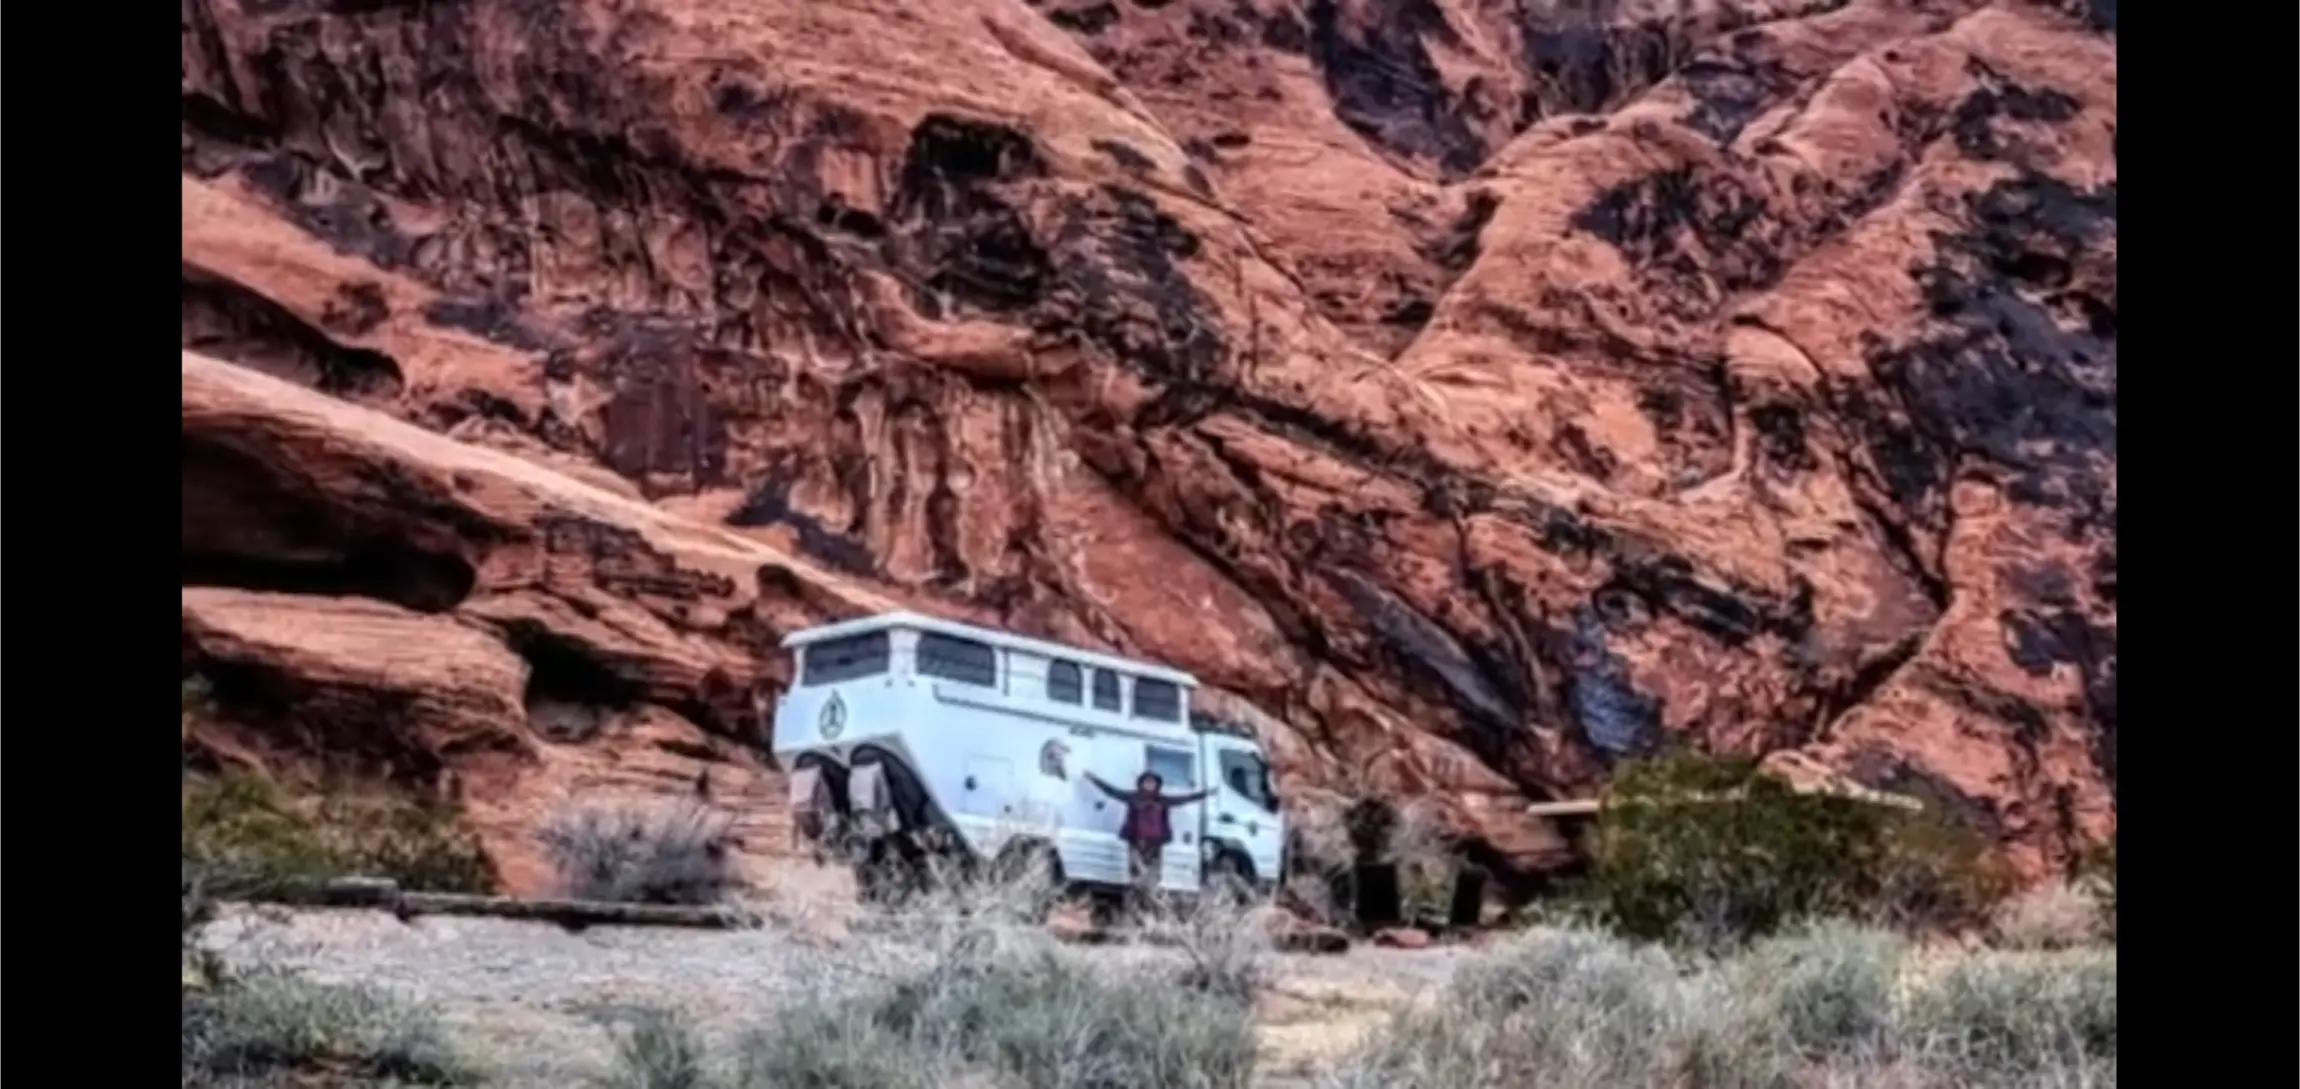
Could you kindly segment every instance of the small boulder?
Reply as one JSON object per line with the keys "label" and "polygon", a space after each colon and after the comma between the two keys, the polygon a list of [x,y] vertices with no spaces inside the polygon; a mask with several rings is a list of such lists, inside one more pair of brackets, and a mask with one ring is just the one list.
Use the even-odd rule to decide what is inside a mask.
{"label": "small boulder", "polygon": [[1383,947],[1402,949],[1424,949],[1433,944],[1434,938],[1425,930],[1409,927],[1385,928],[1376,932],[1372,937],[1373,944]]}

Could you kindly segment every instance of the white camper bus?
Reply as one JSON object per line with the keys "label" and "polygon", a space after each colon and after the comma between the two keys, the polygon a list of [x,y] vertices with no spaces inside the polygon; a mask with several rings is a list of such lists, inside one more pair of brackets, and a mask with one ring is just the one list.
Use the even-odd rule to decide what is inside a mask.
{"label": "white camper bus", "polygon": [[916,861],[931,849],[955,852],[973,860],[1044,865],[1058,888],[1096,896],[1125,887],[1129,855],[1118,837],[1124,807],[1089,783],[1087,774],[1128,789],[1145,770],[1159,774],[1169,795],[1214,789],[1206,799],[1172,810],[1173,839],[1163,857],[1162,889],[1188,893],[1219,881],[1267,893],[1283,875],[1284,826],[1263,752],[1250,733],[1191,712],[1194,677],[1162,666],[909,613],[892,613],[795,632],[782,643],[797,656],[791,688],[778,704],[773,721],[773,751],[792,776],[794,802],[827,808],[833,825],[881,842],[873,857]]}

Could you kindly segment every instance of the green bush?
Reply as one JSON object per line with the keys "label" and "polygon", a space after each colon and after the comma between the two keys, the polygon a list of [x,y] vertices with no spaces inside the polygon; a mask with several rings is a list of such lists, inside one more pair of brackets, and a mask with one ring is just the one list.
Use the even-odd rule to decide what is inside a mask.
{"label": "green bush", "polygon": [[439,807],[340,793],[321,798],[291,798],[264,778],[233,772],[219,776],[187,776],[182,791],[182,854],[188,873],[196,871],[206,893],[222,896],[263,896],[284,886],[350,875],[388,877],[409,888],[455,892],[488,892],[495,886],[493,871],[475,837],[452,811]]}
{"label": "green bush", "polygon": [[1586,889],[1611,925],[1634,937],[1685,939],[1707,948],[1773,932],[1798,919],[1848,915],[1906,926],[1944,926],[1977,921],[2008,889],[1977,838],[1936,818],[1835,795],[1801,793],[1746,758],[1675,754],[1632,763],[1617,773],[1598,821],[1592,870]]}

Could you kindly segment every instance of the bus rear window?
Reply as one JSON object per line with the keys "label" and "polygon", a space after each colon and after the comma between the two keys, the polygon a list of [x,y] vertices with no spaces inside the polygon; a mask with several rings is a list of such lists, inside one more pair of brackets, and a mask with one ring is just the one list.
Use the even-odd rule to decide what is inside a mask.
{"label": "bus rear window", "polygon": [[1133,717],[1170,722],[1181,721],[1179,687],[1170,682],[1137,677],[1134,682]]}
{"label": "bus rear window", "polygon": [[888,632],[880,631],[814,643],[802,648],[799,685],[803,687],[836,683],[887,673],[890,663],[890,641]]}
{"label": "bus rear window", "polygon": [[970,640],[933,633],[924,633],[919,636],[917,648],[917,670],[922,675],[985,687],[997,688],[996,651],[988,645]]}

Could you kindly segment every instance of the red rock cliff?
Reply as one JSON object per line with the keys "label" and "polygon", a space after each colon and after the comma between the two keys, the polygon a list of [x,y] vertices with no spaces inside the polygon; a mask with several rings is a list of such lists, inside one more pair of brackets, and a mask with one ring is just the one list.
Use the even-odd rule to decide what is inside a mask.
{"label": "red rock cliff", "polygon": [[772,645],[790,627],[899,604],[1174,662],[1263,726],[1289,780],[1442,801],[1451,820],[1522,863],[1554,859],[1560,843],[1522,804],[1590,790],[1611,757],[1677,733],[1728,749],[1789,754],[1956,808],[2038,868],[2114,825],[2116,67],[2113,20],[2067,4],[1779,0],[1697,5],[1376,0],[616,0],[463,0],[442,4],[185,0],[183,18],[185,638],[188,658],[249,709],[202,739],[214,751],[323,753],[418,776],[464,797],[516,885],[540,881],[524,829],[575,793],[697,789],[744,799],[755,852],[780,847],[775,790],[752,744],[785,670]]}

